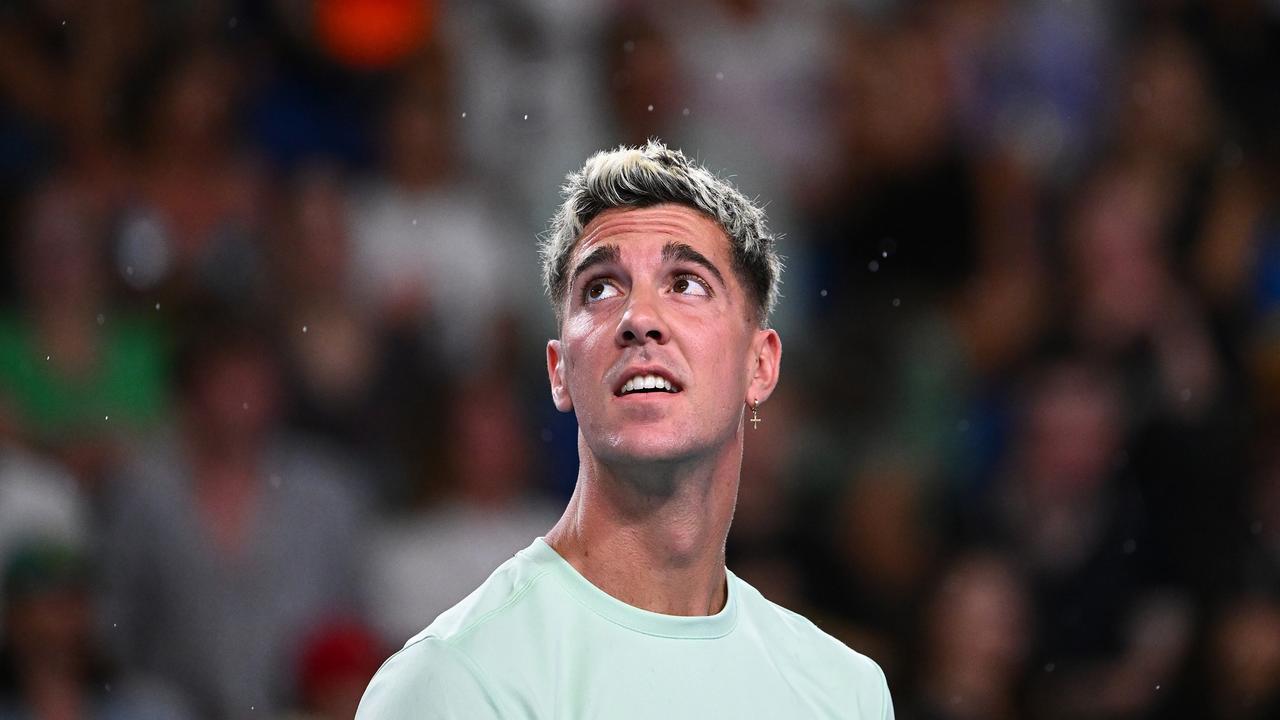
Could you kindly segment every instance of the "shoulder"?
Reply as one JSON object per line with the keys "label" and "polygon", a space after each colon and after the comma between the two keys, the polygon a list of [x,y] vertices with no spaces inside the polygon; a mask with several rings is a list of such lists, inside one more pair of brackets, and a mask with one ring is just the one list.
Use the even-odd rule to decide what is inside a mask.
{"label": "shoulder", "polygon": [[385,720],[447,718],[496,718],[504,715],[482,670],[463,652],[441,638],[425,635],[411,640],[406,646],[387,660],[377,672],[363,695],[356,714],[356,720]]}
{"label": "shoulder", "polygon": [[512,631],[529,625],[528,610],[522,601],[546,572],[517,555],[502,565],[474,592],[440,616],[387,661],[374,677],[362,700],[356,719],[373,718],[502,717],[510,715],[503,704],[508,696],[501,678],[490,677],[486,664],[494,659],[490,640],[511,644],[518,633]]}
{"label": "shoulder", "polygon": [[815,676],[824,685],[846,689],[853,693],[859,707],[879,707],[879,713],[874,717],[893,717],[885,675],[877,663],[824,631],[807,618],[768,600],[757,590],[741,579],[735,578],[745,619],[770,647],[777,657],[782,658],[799,670]]}
{"label": "shoulder", "polygon": [[454,643],[458,643],[485,626],[517,621],[523,609],[522,602],[546,574],[545,568],[528,561],[519,553],[498,567],[480,586],[461,601],[435,619],[427,628],[409,641],[408,646],[426,637],[434,637]]}

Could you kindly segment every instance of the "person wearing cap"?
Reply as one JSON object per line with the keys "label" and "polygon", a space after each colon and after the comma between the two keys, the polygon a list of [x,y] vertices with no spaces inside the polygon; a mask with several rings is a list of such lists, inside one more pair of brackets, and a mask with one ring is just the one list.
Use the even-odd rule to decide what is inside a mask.
{"label": "person wearing cap", "polygon": [[777,301],[781,263],[762,211],[724,180],[657,141],[595,154],[564,185],[565,200],[542,241],[543,280],[555,310],[560,335],[546,344],[551,399],[560,411],[576,413],[580,466],[575,489],[560,522],[497,569],[475,592],[441,615],[381,666],[361,700],[357,720],[428,718],[685,718],[730,717],[892,719],[893,709],[884,674],[877,664],[823,632],[808,620],[769,601],[725,566],[725,546],[738,491],[744,442],[749,432],[767,432],[765,406],[779,378],[782,342],[767,321]]}

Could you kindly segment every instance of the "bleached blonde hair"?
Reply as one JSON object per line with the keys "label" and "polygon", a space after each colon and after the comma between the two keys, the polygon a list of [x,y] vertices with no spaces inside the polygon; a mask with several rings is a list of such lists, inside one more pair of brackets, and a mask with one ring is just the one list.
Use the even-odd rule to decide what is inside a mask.
{"label": "bleached blonde hair", "polygon": [[642,147],[621,146],[614,150],[598,152],[588,159],[580,171],[569,174],[562,189],[564,200],[539,242],[544,287],[555,308],[557,322],[562,321],[564,302],[568,289],[568,262],[585,226],[605,210],[622,207],[639,208],[665,203],[678,203],[702,212],[722,228],[730,243],[733,268],[755,306],[757,323],[765,328],[778,299],[782,261],[775,248],[775,237],[767,230],[765,212],[724,179],[653,138]]}

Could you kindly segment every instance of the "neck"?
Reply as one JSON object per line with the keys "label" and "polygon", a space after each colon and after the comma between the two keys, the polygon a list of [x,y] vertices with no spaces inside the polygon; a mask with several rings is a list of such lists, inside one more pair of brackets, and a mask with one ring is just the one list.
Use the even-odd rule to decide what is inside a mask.
{"label": "neck", "polygon": [[575,491],[562,518],[547,535],[547,542],[589,581],[608,594],[635,607],[663,614],[693,616],[719,613],[727,600],[724,550],[738,489],[742,454],[740,436],[716,454],[687,461],[634,464],[605,462],[594,456],[579,435],[580,469]]}

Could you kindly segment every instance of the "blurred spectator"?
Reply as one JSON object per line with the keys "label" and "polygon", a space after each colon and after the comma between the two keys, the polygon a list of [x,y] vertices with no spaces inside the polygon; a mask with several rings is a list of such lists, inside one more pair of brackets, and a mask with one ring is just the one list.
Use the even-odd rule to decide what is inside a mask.
{"label": "blurred spectator", "polygon": [[113,105],[126,77],[145,50],[150,40],[147,3],[136,0],[109,0],[87,4],[32,0],[7,3],[0,13],[0,127],[17,142],[0,144],[0,181],[11,179],[10,174],[34,171],[49,160],[66,159],[76,164],[92,165],[107,159],[112,149]]}
{"label": "blurred spectator", "polygon": [[915,467],[889,453],[870,455],[858,463],[851,476],[830,501],[822,520],[824,555],[811,559],[809,593],[820,609],[850,624],[836,636],[876,658],[895,685],[910,673],[915,661],[911,655],[915,621],[934,571],[938,550],[935,526],[928,521],[928,498],[926,486]]}
{"label": "blurred spectator", "polygon": [[24,438],[60,457],[82,482],[92,483],[115,462],[121,441],[155,426],[167,410],[166,348],[156,325],[117,309],[111,304],[101,217],[77,184],[60,175],[29,195],[21,237],[15,249],[21,284],[21,305],[0,315],[0,393],[7,397]]}
{"label": "blurred spectator", "polygon": [[676,55],[673,41],[663,27],[641,12],[633,10],[617,16],[605,30],[601,52],[606,64],[606,95],[616,129],[610,144],[642,145],[650,138],[660,138],[671,142],[678,141],[680,118],[689,116],[689,109],[681,105],[687,94],[682,68]]}
{"label": "blurred spectator", "polygon": [[[72,547],[85,547],[88,541],[89,527],[88,503],[75,478],[63,468],[31,454],[6,438],[0,446],[0,567],[6,567],[16,550],[34,538],[50,540]],[[0,644],[8,629],[0,619]],[[5,603],[4,593],[0,590],[0,607]]]}
{"label": "blurred spectator", "polygon": [[363,524],[358,478],[319,443],[282,433],[275,418],[280,390],[276,362],[262,336],[249,327],[212,319],[191,329],[196,334],[181,360],[181,416],[175,431],[159,434],[116,481],[106,516],[102,567],[111,569],[104,577],[102,619],[109,629],[108,640],[127,662],[173,680],[186,690],[203,714],[219,717],[283,710],[296,680],[290,661],[304,631],[324,616],[353,608],[356,542]]}
{"label": "blurred spectator", "polygon": [[[1071,217],[1066,222],[1069,336],[1119,371],[1131,424],[1130,459],[1148,505],[1147,514],[1167,572],[1203,592],[1229,581],[1238,570],[1238,510],[1245,480],[1243,461],[1247,449],[1237,429],[1244,420],[1226,374],[1228,370],[1204,312],[1173,267],[1170,243],[1171,218],[1178,202],[1168,177],[1150,166],[1120,165],[1104,168],[1087,179]],[[1187,516],[1188,506],[1198,511]]]}
{"label": "blurred spectator", "polygon": [[367,461],[366,473],[375,483],[374,494],[390,507],[403,504],[413,496],[409,475],[420,451],[434,449],[422,437],[442,422],[431,409],[444,393],[439,387],[441,359],[428,356],[418,329],[387,321],[356,301],[351,284],[353,272],[349,213],[340,175],[318,166],[301,170],[290,182],[271,236],[270,256],[271,286],[275,289],[272,314],[284,364],[284,419],[294,428],[325,438]]}
{"label": "blurred spectator", "polygon": [[493,374],[464,385],[447,414],[454,419],[449,428],[448,459],[431,478],[446,488],[446,495],[417,515],[386,523],[375,531],[367,560],[369,574],[366,586],[372,619],[386,643],[397,648],[472,590],[497,566],[551,528],[561,510],[534,493],[531,448],[521,429],[521,419],[509,377]]}
{"label": "blurred spectator", "polygon": [[1021,697],[1022,669],[1030,651],[1031,611],[1027,588],[1011,563],[997,555],[979,551],[959,554],[939,581],[936,593],[924,612],[924,648],[919,669],[918,712],[912,716],[921,720],[1006,719],[1026,716]]}
{"label": "blurred spectator", "polygon": [[1037,717],[1130,717],[1153,711],[1158,701],[1156,686],[1169,681],[1181,667],[1190,638],[1191,613],[1181,595],[1165,588],[1151,570],[1159,555],[1153,549],[1137,489],[1120,454],[1127,422],[1117,377],[1101,366],[1071,358],[1039,366],[1030,376],[1008,471],[993,517],[977,521],[975,527],[996,529],[999,542],[1013,549],[1026,571],[1037,623],[1032,666],[1045,669],[1032,684],[1031,711]]}
{"label": "blurred spectator", "polygon": [[353,245],[354,281],[358,296],[385,324],[427,328],[455,372],[486,361],[485,344],[502,312],[533,295],[520,289],[531,287],[534,263],[531,242],[517,244],[503,206],[491,203],[468,175],[452,139],[456,120],[450,94],[448,57],[441,46],[436,46],[408,67],[391,99],[385,121],[384,174],[358,190],[354,199]]}
{"label": "blurred spectator", "polygon": [[1106,3],[1012,2],[1005,0],[964,0],[919,4],[938,36],[947,67],[948,87],[954,98],[960,129],[974,151],[1007,157],[1026,172],[1051,185],[1076,173],[1105,137],[1102,129],[1109,112],[1108,94],[1112,86],[1104,80],[1116,58],[1120,9]]}
{"label": "blurred spectator", "polygon": [[[830,135],[818,108],[822,98],[821,77],[831,51],[838,45],[828,7],[822,2],[780,2],[776,0],[697,0],[658,3],[654,15],[673,41],[677,61],[688,89],[684,106],[690,110],[677,136],[669,138],[712,167],[733,168],[735,185],[748,195],[768,199],[770,223],[779,228],[795,227],[792,187],[807,187],[798,181],[828,169]],[[656,106],[662,96],[648,100]]]}
{"label": "blurred spectator", "polygon": [[192,717],[181,698],[161,683],[139,679],[107,662],[94,635],[88,583],[88,568],[83,557],[68,546],[55,542],[32,542],[11,555],[4,568],[4,622],[11,630],[0,645],[0,719],[17,720],[28,718],[175,720]]}
{"label": "blurred spectator", "polygon": [[518,0],[514,2],[450,3],[444,34],[452,49],[457,138],[469,159],[493,182],[489,192],[527,232],[510,247],[525,252],[534,246],[527,233],[541,231],[559,204],[558,190],[564,178],[586,156],[608,145],[601,88],[606,87],[600,37],[611,14],[622,9],[621,3],[563,3],[540,0]]}
{"label": "blurred spectator", "polygon": [[845,24],[845,45],[833,64],[832,120],[837,134],[831,146],[841,160],[818,200],[809,234],[818,247],[825,271],[835,277],[818,278],[818,286],[842,289],[847,302],[875,302],[881,308],[891,296],[908,296],[913,302],[930,301],[960,285],[973,272],[979,248],[975,168],[958,139],[953,97],[949,94],[937,35],[920,23],[902,21],[885,27]]}
{"label": "blurred spectator", "polygon": [[165,305],[178,308],[211,297],[228,305],[246,308],[259,299],[262,265],[257,242],[263,220],[264,183],[256,156],[241,145],[238,132],[239,91],[237,59],[218,46],[200,42],[193,48],[169,47],[155,51],[142,86],[150,90],[138,111],[136,148],[131,167],[132,181],[120,221],[116,263],[124,268],[124,280],[130,288],[149,297],[162,297]]}

